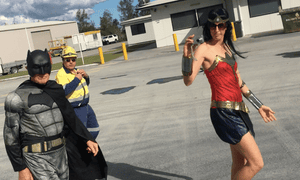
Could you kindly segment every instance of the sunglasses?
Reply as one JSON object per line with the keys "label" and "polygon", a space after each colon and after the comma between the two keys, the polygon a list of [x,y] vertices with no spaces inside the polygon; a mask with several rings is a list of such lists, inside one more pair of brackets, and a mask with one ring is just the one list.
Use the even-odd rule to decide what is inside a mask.
{"label": "sunglasses", "polygon": [[225,23],[221,23],[217,25],[216,24],[212,24],[211,23],[210,28],[216,29],[217,26],[219,30],[220,29],[225,29],[226,28],[226,24]]}
{"label": "sunglasses", "polygon": [[75,59],[65,59],[66,62],[71,62],[69,61],[75,62],[77,60]]}

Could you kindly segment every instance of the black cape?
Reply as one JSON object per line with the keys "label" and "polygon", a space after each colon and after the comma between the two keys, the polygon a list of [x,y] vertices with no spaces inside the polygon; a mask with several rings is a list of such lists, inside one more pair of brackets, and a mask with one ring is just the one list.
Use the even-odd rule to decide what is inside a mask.
{"label": "black cape", "polygon": [[65,93],[61,85],[57,84],[56,81],[50,80],[44,85],[37,84],[29,80],[28,80],[19,85],[33,86],[37,87],[41,89],[46,93],[55,101],[59,108],[63,116],[65,124],[64,130],[64,134],[66,138],[66,146],[68,157],[68,162],[70,173],[69,179],[74,180],[84,180],[107,179],[107,164],[101,151],[100,146],[98,154],[94,157],[92,153],[88,153],[86,149],[87,147],[86,142],[89,140],[95,141],[89,132],[83,124],[76,115],[73,108],[69,102],[65,97]]}

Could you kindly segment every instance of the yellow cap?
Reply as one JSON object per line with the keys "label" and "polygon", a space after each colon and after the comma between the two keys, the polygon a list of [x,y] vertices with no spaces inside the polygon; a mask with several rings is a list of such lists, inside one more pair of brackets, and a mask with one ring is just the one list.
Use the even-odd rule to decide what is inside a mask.
{"label": "yellow cap", "polygon": [[73,50],[75,49],[69,46],[66,46],[63,50],[62,54],[62,58],[66,58],[75,57],[77,58],[77,54],[75,50]]}

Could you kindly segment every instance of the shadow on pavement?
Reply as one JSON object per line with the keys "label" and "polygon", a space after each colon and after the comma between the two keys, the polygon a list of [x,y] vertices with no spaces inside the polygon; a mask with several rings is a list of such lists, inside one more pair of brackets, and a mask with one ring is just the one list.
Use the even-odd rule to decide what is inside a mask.
{"label": "shadow on pavement", "polygon": [[[142,168],[130,165],[131,164],[121,163],[117,163],[107,162],[108,168],[108,175],[119,179],[126,180],[124,179],[137,180],[170,180],[176,178],[176,179],[180,178],[188,180],[192,180],[192,178],[185,176],[175,174],[171,173],[154,170]],[[164,176],[166,177],[161,177]]]}
{"label": "shadow on pavement", "polygon": [[[154,83],[160,84],[167,83],[169,82],[183,79],[183,76],[181,75],[172,77],[161,78],[155,79],[148,82],[147,85],[156,84]],[[203,69],[200,69],[198,74],[204,71],[203,70]]]}
{"label": "shadow on pavement", "polygon": [[113,95],[126,93],[127,92],[135,88],[137,86],[129,86],[131,87],[118,88],[105,91],[100,93],[100,94],[105,95],[109,94]]}
{"label": "shadow on pavement", "polygon": [[288,52],[284,53],[276,54],[276,56],[282,56],[284,58],[296,58],[300,57],[300,51],[297,51],[293,52]]}
{"label": "shadow on pavement", "polygon": [[177,80],[183,79],[183,78],[180,74],[180,76],[171,77],[163,78],[155,79],[147,83],[147,85],[152,84],[156,84],[154,83],[161,84],[166,83]]}
{"label": "shadow on pavement", "polygon": [[104,80],[105,79],[117,78],[120,77],[128,76],[124,74],[121,75],[111,76],[109,77],[99,78]]}

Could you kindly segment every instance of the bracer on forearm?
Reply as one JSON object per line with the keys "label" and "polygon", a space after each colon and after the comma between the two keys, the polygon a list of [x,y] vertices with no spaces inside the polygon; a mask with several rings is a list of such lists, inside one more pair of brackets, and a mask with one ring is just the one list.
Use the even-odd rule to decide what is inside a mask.
{"label": "bracer on forearm", "polygon": [[183,56],[182,59],[182,72],[183,76],[189,76],[191,74],[192,70],[192,65],[193,59],[191,56],[190,58]]}
{"label": "bracer on forearm", "polygon": [[203,43],[204,43],[204,39],[202,34],[196,41],[198,43],[191,45],[190,50],[191,48],[191,56],[187,57],[183,56],[182,59],[182,72],[183,76],[190,76],[192,73],[192,64],[193,60],[197,61],[197,60],[194,56],[194,49],[198,49],[196,48]]}
{"label": "bracer on forearm", "polygon": [[249,90],[245,93],[243,93],[244,97],[258,110],[263,104],[251,91],[252,90]]}

